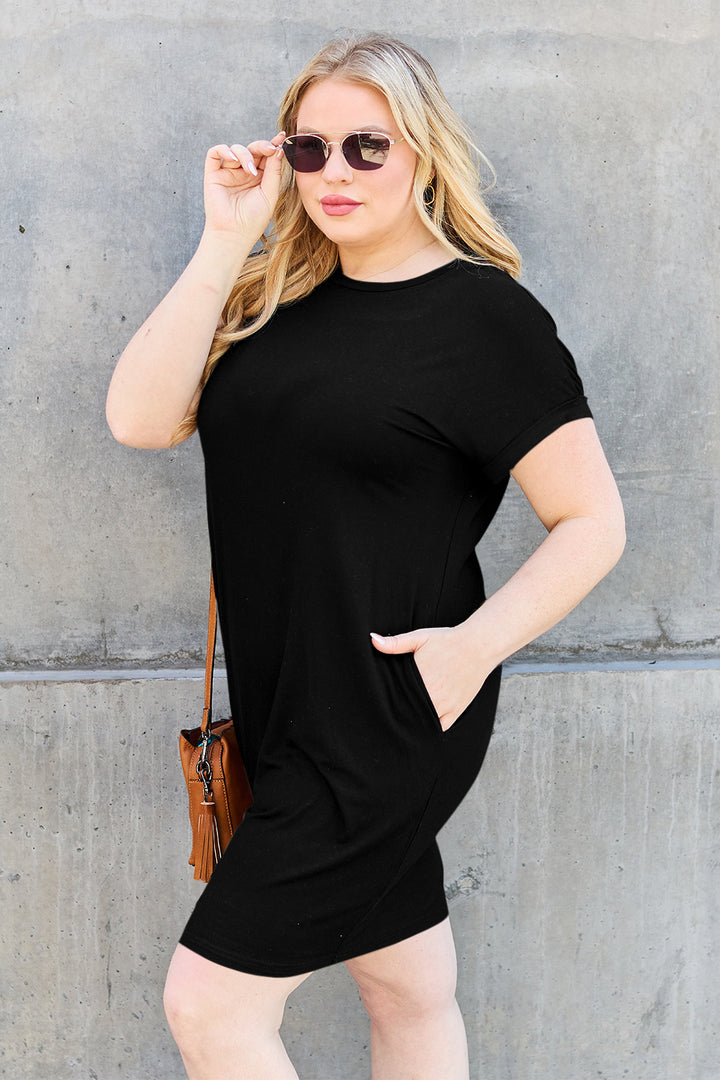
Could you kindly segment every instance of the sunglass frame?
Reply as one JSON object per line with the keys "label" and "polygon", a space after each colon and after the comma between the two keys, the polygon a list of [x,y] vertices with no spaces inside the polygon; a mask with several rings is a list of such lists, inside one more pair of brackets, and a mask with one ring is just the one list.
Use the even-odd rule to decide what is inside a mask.
{"label": "sunglass frame", "polygon": [[[393,139],[383,132],[360,130],[345,133],[337,132],[327,134],[344,134],[344,138],[340,140],[327,140],[322,136],[316,133],[302,133],[286,137],[281,144],[289,164],[294,171],[305,173],[319,172],[324,168],[330,156],[330,148],[334,145],[339,146],[345,160],[354,171],[374,171],[386,164],[391,147],[396,143],[404,141],[404,137]],[[364,136],[382,139],[387,145],[381,148],[384,155],[383,160],[379,162],[368,161],[361,158],[363,165],[354,164],[348,155],[347,140],[354,138],[359,139]],[[317,167],[309,168],[299,168],[292,162],[292,155],[287,154],[287,143],[293,151],[299,151],[292,140],[310,138],[318,141],[318,151],[322,151],[323,161],[318,160]],[[349,152],[354,155],[362,153],[362,146],[348,148]]]}

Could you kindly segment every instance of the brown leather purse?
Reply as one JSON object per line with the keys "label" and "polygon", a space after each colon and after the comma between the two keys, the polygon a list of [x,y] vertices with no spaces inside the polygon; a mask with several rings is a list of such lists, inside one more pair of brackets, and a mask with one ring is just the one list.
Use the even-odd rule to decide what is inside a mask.
{"label": "brown leather purse", "polygon": [[181,730],[179,742],[180,756],[189,796],[189,814],[192,832],[192,850],[188,863],[194,867],[194,879],[207,882],[221,856],[252,802],[252,795],[231,718],[212,721],[212,691],[217,623],[216,602],[213,579],[211,574],[203,718],[200,727]]}

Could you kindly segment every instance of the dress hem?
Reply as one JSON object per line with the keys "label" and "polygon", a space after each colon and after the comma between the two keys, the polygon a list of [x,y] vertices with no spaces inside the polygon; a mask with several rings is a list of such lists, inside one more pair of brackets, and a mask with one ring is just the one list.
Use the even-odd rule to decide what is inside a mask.
{"label": "dress hem", "polygon": [[205,959],[231,969],[254,975],[270,977],[289,977],[305,974],[310,974],[316,970],[349,960],[397,944],[442,922],[448,915],[446,902],[442,916],[436,911],[422,919],[417,919],[382,937],[374,947],[361,953],[347,952],[340,947],[334,954],[302,964],[287,962],[276,963],[254,959],[232,956],[205,943],[198,941],[188,934],[181,935],[179,943]]}

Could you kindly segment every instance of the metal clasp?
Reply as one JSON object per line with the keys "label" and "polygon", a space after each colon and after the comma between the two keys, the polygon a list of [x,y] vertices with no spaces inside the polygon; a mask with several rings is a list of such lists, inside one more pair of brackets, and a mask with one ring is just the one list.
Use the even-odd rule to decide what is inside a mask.
{"label": "metal clasp", "polygon": [[208,749],[209,744],[218,737],[211,734],[203,735],[201,742],[202,748],[201,753],[196,765],[196,771],[203,784],[204,795],[206,799],[211,793],[211,784],[213,777],[211,765],[207,757]]}

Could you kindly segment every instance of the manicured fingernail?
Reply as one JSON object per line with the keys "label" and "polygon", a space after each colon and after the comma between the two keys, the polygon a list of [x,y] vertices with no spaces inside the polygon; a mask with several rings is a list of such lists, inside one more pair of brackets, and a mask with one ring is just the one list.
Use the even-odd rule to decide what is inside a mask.
{"label": "manicured fingernail", "polygon": [[229,153],[229,157],[236,162],[240,160],[239,159],[230,149]]}
{"label": "manicured fingernail", "polygon": [[371,632],[370,635],[374,640],[382,644],[386,643],[385,642],[385,638],[377,633]]}
{"label": "manicured fingernail", "polygon": [[251,161],[250,161],[247,166],[249,170],[254,176],[258,176],[257,170],[253,162]]}

